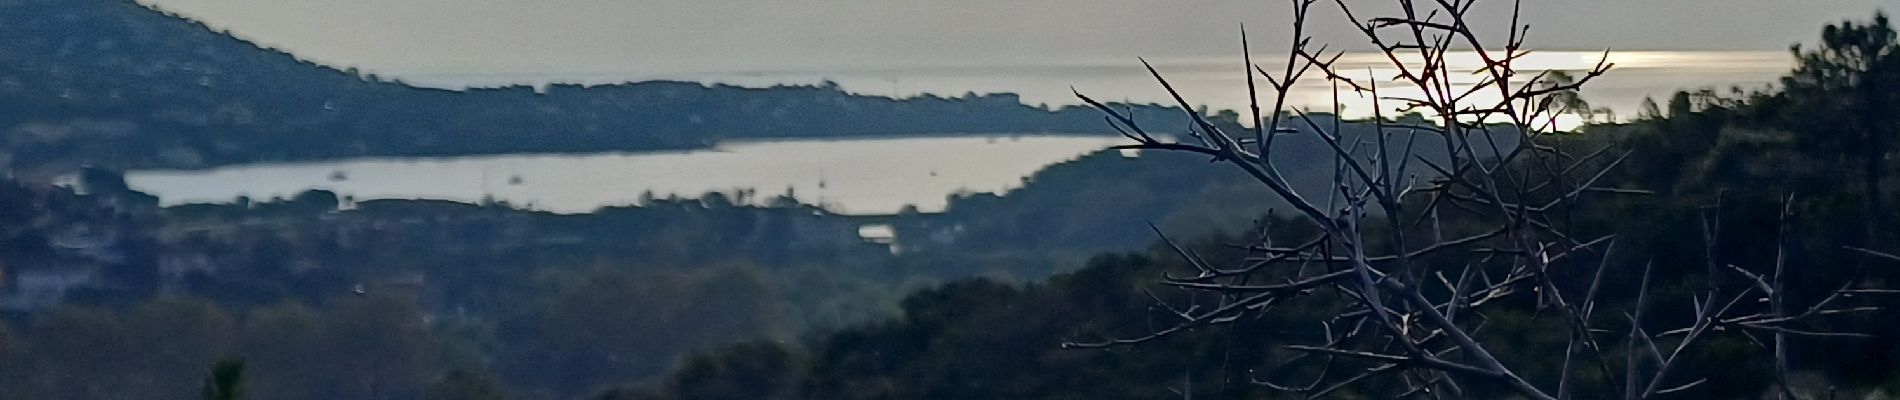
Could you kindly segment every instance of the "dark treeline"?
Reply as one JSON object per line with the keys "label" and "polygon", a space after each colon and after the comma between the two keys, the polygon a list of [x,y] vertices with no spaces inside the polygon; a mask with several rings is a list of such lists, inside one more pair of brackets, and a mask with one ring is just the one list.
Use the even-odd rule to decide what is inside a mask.
{"label": "dark treeline", "polygon": [[[1022,253],[1066,257],[1078,263],[1097,253],[1143,248],[1154,240],[1156,231],[1191,236],[1232,232],[1251,228],[1255,217],[1277,208],[1284,212],[1288,206],[1242,172],[1204,168],[1209,158],[1185,153],[1149,151],[1125,154],[1108,150],[1049,166],[1028,178],[1029,185],[1004,193],[977,193],[952,196],[943,214],[896,219],[896,226],[904,251],[992,254]],[[1307,193],[1326,193],[1333,183],[1332,150],[1305,125],[1278,134],[1271,158],[1290,167],[1284,174],[1290,186]],[[1373,142],[1374,125],[1363,121],[1336,121],[1333,115],[1316,113],[1310,116],[1316,125],[1331,127],[1337,122],[1341,143]],[[1443,142],[1432,140],[1387,140],[1387,150],[1395,154],[1408,151],[1443,165]],[[1437,175],[1415,159],[1391,165],[1395,171],[1408,166],[1422,179]],[[1424,123],[1419,114],[1408,114],[1392,121],[1399,123]],[[1498,137],[1499,146],[1514,145],[1516,138]]]}
{"label": "dark treeline", "polygon": [[277,199],[158,208],[155,198],[127,189],[118,174],[88,169],[73,190],[9,181],[0,187],[0,221],[6,227],[0,249],[0,392],[47,399],[180,398],[196,391],[196,373],[221,357],[244,360],[252,395],[281,399],[412,398],[439,375],[459,373],[531,398],[568,398],[614,383],[638,382],[664,372],[685,352],[743,340],[780,339],[895,315],[896,300],[909,289],[977,275],[1042,277],[1048,272],[1011,270],[1018,265],[936,257],[900,257],[857,236],[858,221],[799,203],[787,193],[753,207],[752,192],[711,193],[699,199],[646,198],[637,206],[605,208],[589,214],[567,215],[519,210],[506,205],[417,200],[356,201],[319,190]]}
{"label": "dark treeline", "polygon": [[[1788,295],[1792,304],[1815,304],[1849,277],[1861,276],[1869,289],[1889,289],[1900,276],[1900,259],[1849,250],[1849,246],[1891,251],[1898,216],[1881,199],[1895,196],[1887,169],[1900,108],[1890,89],[1900,86],[1900,45],[1884,16],[1870,24],[1848,23],[1828,27],[1819,46],[1794,49],[1802,64],[1770,89],[1682,92],[1649,107],[1633,122],[1591,126],[1550,142],[1575,154],[1632,152],[1601,186],[1648,188],[1647,196],[1587,196],[1564,216],[1583,235],[1616,234],[1618,248],[1603,264],[1619,266],[1603,280],[1604,297],[1618,300],[1608,307],[1628,316],[1645,265],[1655,265],[1649,324],[1667,326],[1694,319],[1692,294],[1705,285],[1750,284],[1716,267],[1769,268],[1777,263],[1778,229],[1787,228]],[[600,399],[1085,398],[1276,398],[1288,395],[1254,382],[1314,372],[1273,368],[1296,354],[1277,347],[1311,342],[1313,325],[1335,312],[1329,305],[1281,306],[1263,317],[1189,331],[1137,346],[1086,350],[1062,349],[1066,341],[1135,337],[1172,325],[1174,313],[1161,304],[1214,304],[1158,284],[1164,274],[1189,277],[1197,270],[1175,252],[1159,247],[1136,255],[1099,256],[1079,271],[1029,285],[979,280],[946,285],[912,295],[903,302],[903,318],[858,326],[797,343],[753,343],[696,355],[659,382],[602,393]],[[1791,385],[1800,398],[1880,398],[1900,390],[1900,349],[1893,342],[1900,329],[1890,310],[1810,328],[1872,335],[1856,339],[1792,336]],[[1562,332],[1563,320],[1533,296],[1484,307],[1479,339],[1506,363],[1534,380],[1554,376],[1567,338],[1534,332]],[[1775,377],[1759,337],[1729,331],[1685,355],[1685,369],[1708,381],[1671,395],[1680,398],[1750,398],[1773,396]],[[1251,182],[1207,169],[1184,173],[1120,164],[1119,174],[1092,178],[1099,186],[1141,182],[1214,209],[1230,205],[1199,181]],[[1173,215],[1140,209],[1150,201],[1112,188],[1114,195],[1070,201],[1119,204],[1115,223],[1138,225],[1140,216]],[[1189,247],[1206,260],[1235,260],[1248,255],[1229,245],[1258,238],[1215,233]],[[1357,383],[1335,397],[1394,398],[1411,385],[1393,381]],[[1014,224],[1019,236],[1081,241],[1068,224]],[[1267,234],[1282,244],[1311,237],[1292,221]],[[1611,385],[1585,385],[1579,398],[1616,398]],[[1021,199],[990,198],[989,205],[1018,204],[1056,213],[1059,207],[1035,206],[1031,194]],[[1427,261],[1448,266],[1484,262],[1462,256]],[[1608,333],[1604,345],[1618,352],[1634,344]],[[1213,219],[1199,222],[1205,227],[1253,225]],[[1468,396],[1507,396],[1481,386]],[[1584,371],[1588,383],[1618,378]],[[1621,359],[1607,361],[1604,371],[1624,371]],[[1793,212],[1786,226],[1777,220],[1784,206]],[[1612,333],[1628,329],[1626,323],[1602,327]]]}
{"label": "dark treeline", "polygon": [[[1049,108],[1022,104],[1013,93],[948,98],[932,95],[903,99],[849,94],[832,85],[757,88],[678,82],[647,82],[597,86],[555,85],[540,89],[522,86],[455,91],[419,88],[384,77],[307,62],[128,0],[0,0],[0,26],[6,26],[9,39],[0,43],[0,110],[0,145],[13,168],[65,171],[84,164],[114,168],[198,168],[235,163],[370,156],[427,156],[538,152],[593,152],[693,148],[732,138],[1051,132],[1112,134],[1095,112],[1076,106]],[[1155,126],[1186,126],[1181,113],[1158,106],[1130,106]]]}

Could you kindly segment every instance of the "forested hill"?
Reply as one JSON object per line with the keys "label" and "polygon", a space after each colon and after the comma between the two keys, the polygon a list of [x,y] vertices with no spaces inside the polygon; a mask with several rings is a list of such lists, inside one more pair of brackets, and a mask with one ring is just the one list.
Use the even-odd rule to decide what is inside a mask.
{"label": "forested hill", "polygon": [[[406,156],[538,152],[574,152],[670,149],[703,146],[720,139],[758,137],[817,137],[954,133],[1109,132],[1099,112],[1078,107],[1054,109],[1025,105],[1013,94],[898,99],[848,94],[833,85],[753,88],[680,82],[647,82],[600,86],[556,85],[540,91],[524,86],[454,91],[414,87],[393,79],[313,63],[212,29],[203,24],[126,0],[0,0],[0,140],[8,164],[16,169],[50,171],[86,164],[115,168],[193,168],[258,161],[302,160],[366,156]],[[1158,106],[1139,106],[1133,110],[1154,127],[1186,127],[1181,113]]]}

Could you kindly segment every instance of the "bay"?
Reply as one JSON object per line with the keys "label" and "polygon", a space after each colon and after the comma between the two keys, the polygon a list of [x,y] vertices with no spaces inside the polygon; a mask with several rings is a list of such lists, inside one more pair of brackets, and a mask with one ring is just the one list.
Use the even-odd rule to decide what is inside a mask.
{"label": "bay", "polygon": [[229,202],[242,195],[258,201],[291,196],[311,188],[326,189],[359,201],[374,199],[436,199],[469,202],[504,201],[516,206],[562,213],[586,213],[603,206],[635,204],[643,195],[697,198],[708,192],[734,193],[750,189],[756,203],[788,192],[803,202],[824,206],[830,211],[847,214],[890,214],[910,204],[927,213],[943,209],[948,195],[960,192],[996,192],[1023,185],[1023,179],[1042,167],[1126,141],[1118,136],[1044,134],[1009,136],[954,136],[829,140],[725,141],[709,149],[691,151],[570,155],[545,154],[393,159],[363,159],[322,162],[239,165],[205,170],[143,170],[125,174],[130,187],[159,197],[162,205]]}

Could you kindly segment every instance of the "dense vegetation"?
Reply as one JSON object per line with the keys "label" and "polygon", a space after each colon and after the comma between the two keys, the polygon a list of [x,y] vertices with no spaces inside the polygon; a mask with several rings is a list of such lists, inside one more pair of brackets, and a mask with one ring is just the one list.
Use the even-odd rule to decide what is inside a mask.
{"label": "dense vegetation", "polygon": [[[1049,255],[1066,255],[1078,262],[1096,253],[1144,247],[1154,240],[1155,230],[1192,236],[1253,229],[1256,217],[1275,209],[1286,212],[1287,204],[1242,172],[1205,168],[1209,157],[1175,152],[1147,151],[1136,153],[1100,152],[1044,168],[1029,179],[1032,184],[1002,194],[980,193],[952,196],[943,215],[896,220],[899,236],[915,239],[899,243],[908,251],[946,251],[983,254],[1020,252]],[[1333,181],[1329,146],[1304,126],[1278,134],[1272,158],[1292,167],[1284,174],[1291,186],[1308,193],[1325,193]],[[1387,140],[1387,150],[1397,155],[1408,150],[1443,165],[1443,142]],[[1373,125],[1361,120],[1339,123],[1340,141],[1373,143]],[[1422,162],[1410,161],[1410,169],[1423,178],[1435,176]],[[1327,114],[1311,115],[1317,125],[1333,126],[1334,117]],[[1394,122],[1419,123],[1423,118],[1411,113]],[[1515,144],[1515,138],[1499,138],[1501,145]],[[1394,171],[1406,163],[1393,163]]]}
{"label": "dense vegetation", "polygon": [[[899,240],[893,249],[857,239],[859,219],[827,213],[784,196],[754,207],[745,192],[659,200],[582,215],[555,215],[490,204],[387,200],[358,202],[317,190],[294,197],[159,209],[112,172],[85,168],[75,189],[9,179],[0,184],[0,280],[9,295],[0,325],[0,396],[40,399],[206,398],[331,399],[707,399],[1276,397],[1254,378],[1303,373],[1269,368],[1291,354],[1276,347],[1313,334],[1302,324],[1332,311],[1316,304],[1127,348],[1064,350],[1063,341],[1150,332],[1171,315],[1155,300],[1190,301],[1192,295],[1153,285],[1163,275],[1191,268],[1153,240],[1154,229],[1167,232],[1212,260],[1246,256],[1230,247],[1267,221],[1276,240],[1303,238],[1306,228],[1264,214],[1275,207],[1248,178],[1208,168],[1204,157],[1148,152],[1134,159],[1106,151],[1049,168],[1009,194],[959,196],[944,214],[892,216]],[[996,130],[1101,130],[1099,115],[1021,107],[1013,98],[888,100],[847,95],[830,88],[747,89],[666,83],[584,88],[430,91],[300,63],[283,54],[255,57],[255,47],[125,2],[0,0],[0,25],[28,30],[19,41],[1,41],[0,88],[7,147],[17,167],[117,158],[120,166],[183,166],[347,155],[589,150],[698,145],[729,136],[928,132],[979,123]],[[1604,147],[1634,152],[1605,182],[1654,191],[1651,196],[1592,198],[1571,211],[1584,232],[1620,235],[1614,265],[1656,265],[1657,319],[1684,320],[1693,289],[1713,280],[1710,265],[1757,265],[1774,259],[1777,211],[1792,198],[1792,297],[1807,302],[1844,276],[1863,275],[1877,289],[1900,282],[1900,261],[1841,250],[1844,245],[1893,252],[1896,214],[1879,199],[1895,195],[1887,169],[1900,109],[1888,89],[1900,87],[1900,45],[1883,17],[1873,23],[1829,26],[1820,47],[1796,49],[1803,63],[1776,87],[1753,92],[1681,92],[1631,122],[1586,127],[1553,143],[1585,153]],[[1887,313],[1852,319],[1838,328],[1875,335],[1873,339],[1796,340],[1803,390],[1857,395],[1900,390],[1900,324]],[[1534,300],[1488,305],[1482,336],[1530,376],[1553,374],[1539,358],[1561,353],[1564,338],[1525,334],[1557,322]],[[1746,335],[1725,335],[1689,360],[1711,382],[1679,395],[1685,398],[1754,398],[1769,388],[1768,369]],[[1633,297],[1640,275],[1625,273],[1605,278],[1608,296]],[[770,104],[784,121],[690,119],[700,115],[752,115]],[[1399,386],[1374,383],[1345,392],[1353,397],[1392,397]],[[517,127],[566,137],[495,143]],[[1290,178],[1302,186],[1325,185],[1330,170],[1315,168]],[[482,117],[545,111],[513,128]],[[1313,156],[1316,142],[1283,146],[1287,157]],[[605,133],[648,132],[656,137],[594,137]],[[1713,212],[1724,218],[1720,227],[1701,224]]]}
{"label": "dense vegetation", "polygon": [[[944,282],[984,276],[1002,282],[1035,282],[1077,267],[1093,253],[1144,249],[1154,235],[1145,225],[1111,223],[1128,217],[1160,221],[1172,231],[1203,232],[1197,221],[1224,221],[1230,231],[1246,228],[1258,209],[1217,210],[1194,207],[1201,201],[1248,204],[1259,195],[1230,177],[1203,173],[1204,159],[1157,152],[1130,159],[1106,150],[1035,174],[1026,187],[1002,197],[981,194],[956,200],[959,205],[991,198],[991,206],[958,205],[952,212],[865,219],[830,214],[783,195],[759,203],[752,192],[710,193],[698,199],[647,198],[638,207],[614,207],[576,216],[526,211],[499,204],[396,200],[356,201],[319,190],[282,198],[156,208],[156,198],[132,191],[115,172],[85,169],[75,191],[16,181],[0,187],[10,228],[0,252],[11,287],[24,288],[51,277],[76,276],[85,282],[40,303],[14,305],[12,372],[51,371],[125,392],[183,393],[194,386],[136,378],[160,370],[195,370],[221,355],[244,358],[254,390],[279,398],[349,397],[370,391],[324,380],[355,373],[323,357],[275,357],[266,351],[354,354],[365,351],[335,343],[397,340],[410,366],[395,375],[349,378],[382,381],[381,393],[409,394],[443,373],[503,386],[529,398],[578,396],[606,385],[648,380],[674,365],[677,356],[743,340],[796,338],[897,315],[904,292]],[[52,343],[70,340],[77,328],[106,343],[147,343],[185,335],[209,335],[202,350],[146,354],[149,359],[117,369],[86,369]],[[369,301],[427,321],[420,330],[355,329],[365,335],[327,339],[321,335],[249,348],[250,332],[285,333],[265,324],[295,324],[324,336],[344,329],[329,324],[369,319],[350,305]],[[190,332],[134,329],[145,313],[176,308],[196,309]],[[901,227],[896,253],[856,237],[856,224],[881,221]],[[0,380],[23,393],[52,394],[67,389],[37,372]],[[1096,195],[1138,202],[1143,214],[1129,214],[1128,203],[1089,201]],[[98,325],[76,326],[59,323],[72,314],[92,318]],[[414,337],[376,337],[376,332],[406,332]],[[1112,192],[1070,191],[1082,187],[1112,188]]]}
{"label": "dense vegetation", "polygon": [[[1566,216],[1586,234],[1617,234],[1619,247],[1604,265],[1653,265],[1657,302],[1649,323],[1693,318],[1690,295],[1702,286],[1739,283],[1715,269],[1731,265],[1759,268],[1777,262],[1779,209],[1793,210],[1787,236],[1787,269],[1799,272],[1787,288],[1797,304],[1814,304],[1845,277],[1860,276],[1875,289],[1893,288],[1900,257],[1846,250],[1863,246],[1881,249],[1893,241],[1895,216],[1879,199],[1891,196],[1885,141],[1894,140],[1896,107],[1889,89],[1900,83],[1900,43],[1883,15],[1870,24],[1845,23],[1827,28],[1821,48],[1795,48],[1802,63],[1775,87],[1752,92],[1681,92],[1632,123],[1591,126],[1553,144],[1583,153],[1597,149],[1634,150],[1630,159],[1604,186],[1651,188],[1652,196],[1603,198],[1584,202]],[[1275,349],[1314,335],[1304,326],[1334,313],[1325,305],[1281,308],[1260,318],[1205,328],[1130,347],[1089,350],[1062,349],[1060,344],[1079,339],[1140,336],[1175,317],[1160,301],[1193,305],[1189,293],[1154,284],[1162,275],[1187,276],[1196,270],[1173,252],[1159,249],[1142,256],[1102,256],[1084,269],[1040,284],[1015,285],[981,280],[938,287],[907,298],[903,318],[855,327],[795,345],[749,344],[695,356],[662,382],[603,394],[600,398],[731,399],[743,398],[1045,398],[1162,397],[1269,398],[1284,394],[1257,383],[1261,378],[1297,376],[1302,372],[1269,368],[1297,353]],[[1795,393],[1803,398],[1884,397],[1900,388],[1895,376],[1900,350],[1890,339],[1900,332],[1890,310],[1813,329],[1866,333],[1868,339],[1795,338],[1791,343]],[[1552,376],[1566,345],[1564,336],[1530,334],[1564,324],[1547,304],[1528,298],[1485,307],[1480,337],[1501,357],[1531,378]],[[1709,381],[1673,395],[1683,398],[1747,398],[1769,395],[1775,381],[1759,336],[1728,331],[1687,357],[1690,369]],[[1609,297],[1635,298],[1642,269],[1620,268],[1603,282]],[[1192,251],[1209,261],[1246,257],[1228,244],[1253,239],[1214,236]],[[1408,385],[1395,382],[1366,382],[1335,394],[1349,398],[1398,396]],[[1587,386],[1579,394],[1587,399],[1617,396]],[[1195,197],[1201,189],[1176,183],[1173,192]],[[1305,237],[1285,231],[1270,231],[1282,241]],[[1614,339],[1604,345],[1620,349],[1640,344]],[[1622,371],[1622,360],[1609,360],[1606,371]],[[1015,229],[1052,233],[1027,223]],[[1128,180],[1158,184],[1138,173]],[[1479,260],[1453,259],[1432,262],[1471,263]],[[1125,215],[1154,215],[1125,209]]]}
{"label": "dense vegetation", "polygon": [[[0,144],[14,169],[67,171],[84,164],[114,168],[198,168],[235,163],[370,156],[408,156],[548,152],[588,152],[696,148],[729,138],[1048,132],[1110,134],[1097,113],[1078,106],[1050,108],[1022,104],[1014,94],[897,99],[849,94],[832,85],[755,88],[682,82],[647,82],[585,87],[579,85],[523,86],[453,90],[418,88],[393,79],[306,62],[127,0],[0,0],[0,27],[6,27],[8,39],[0,45]],[[1160,106],[1129,106],[1155,124],[1185,123],[1180,114]]]}
{"label": "dense vegetation", "polygon": [[[768,206],[737,206],[717,194],[694,200],[653,198],[641,205],[567,215],[437,201],[378,200],[356,203],[316,190],[289,199],[157,209],[154,198],[126,190],[116,174],[92,171],[80,186],[86,193],[12,182],[0,186],[8,229],[0,249],[6,293],[0,299],[12,328],[0,357],[0,391],[42,398],[123,398],[135,393],[183,397],[195,390],[196,371],[222,355],[243,357],[254,394],[271,398],[369,398],[414,395],[440,371],[461,370],[502,377],[520,392],[568,397],[605,383],[633,381],[663,372],[684,351],[747,339],[792,337],[801,332],[891,315],[900,292],[930,282],[962,278],[988,267],[957,261],[894,258],[885,248],[858,239],[855,222],[781,197]],[[106,357],[139,360],[102,368],[87,367]],[[157,343],[181,350],[144,351]]]}

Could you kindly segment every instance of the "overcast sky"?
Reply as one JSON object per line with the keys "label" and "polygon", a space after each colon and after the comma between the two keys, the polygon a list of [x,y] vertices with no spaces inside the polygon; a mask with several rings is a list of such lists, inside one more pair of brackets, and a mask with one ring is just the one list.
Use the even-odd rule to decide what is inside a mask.
{"label": "overcast sky", "polygon": [[[541,73],[625,71],[660,73],[944,65],[1091,61],[1130,62],[1136,57],[1237,55],[1237,25],[1247,23],[1261,48],[1284,47],[1288,4],[1279,0],[410,0],[138,0],[193,17],[236,34],[323,63],[389,73]],[[1533,25],[1532,46],[1551,49],[1713,50],[1780,50],[1797,41],[1812,41],[1824,24],[1846,18],[1867,19],[1885,0],[1525,0],[1525,21]],[[1363,42],[1347,34],[1339,15],[1329,11],[1314,16],[1320,40],[1354,47]],[[1494,22],[1509,14],[1509,1],[1494,0],[1480,5]],[[1348,1],[1371,9],[1385,1]],[[1315,7],[1332,10],[1330,1]]]}

